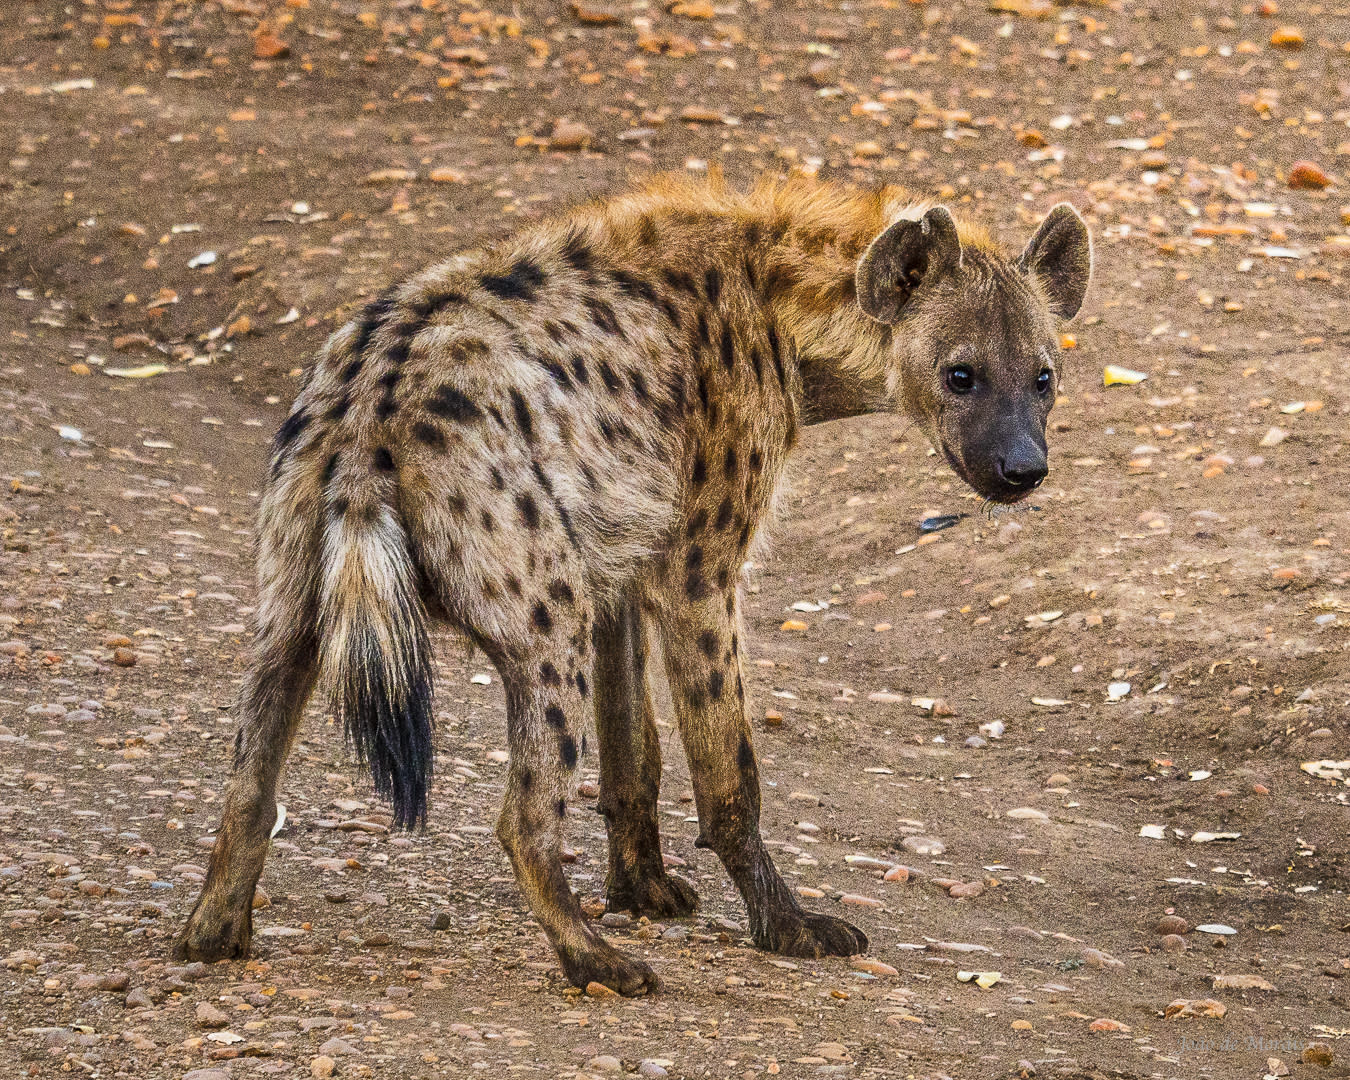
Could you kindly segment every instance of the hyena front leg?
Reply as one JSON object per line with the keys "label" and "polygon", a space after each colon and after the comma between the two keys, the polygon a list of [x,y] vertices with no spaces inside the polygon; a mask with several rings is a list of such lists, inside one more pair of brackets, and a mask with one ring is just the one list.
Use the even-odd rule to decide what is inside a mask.
{"label": "hyena front leg", "polygon": [[663,649],[682,738],[691,769],[700,827],[698,846],[711,848],[720,858],[746,902],[752,938],[760,948],[794,957],[848,956],[866,951],[866,935],[840,918],[803,911],[778,872],[761,839],[759,829],[761,791],[746,713],[737,628],[734,586],[717,592],[693,576],[660,600]]}
{"label": "hyena front leg", "polygon": [[268,649],[265,639],[258,647],[258,657],[247,676],[239,698],[234,768],[227,790],[220,825],[203,890],[176,944],[176,954],[182,959],[211,961],[247,955],[252,934],[252,906],[256,885],[263,868],[276,815],[276,785],[316,678],[318,663],[317,645],[307,636]]}
{"label": "hyena front leg", "polygon": [[608,910],[662,918],[685,917],[695,910],[699,899],[690,883],[665,871],[661,850],[656,807],[661,776],[661,753],[646,676],[648,649],[646,628],[635,597],[626,596],[597,618],[593,672],[596,723],[600,758],[600,812],[604,816],[608,835],[609,863],[606,892]]}
{"label": "hyena front leg", "polygon": [[580,732],[586,708],[586,681],[576,664],[591,629],[585,616],[565,629],[556,611],[534,620],[535,640],[529,647],[504,650],[497,662],[506,694],[510,762],[506,791],[497,834],[512,863],[516,879],[528,905],[556,951],[563,973],[573,984],[584,987],[594,980],[626,996],[657,989],[658,980],[648,965],[620,953],[592,928],[564,874],[560,854],[567,799],[577,766]]}

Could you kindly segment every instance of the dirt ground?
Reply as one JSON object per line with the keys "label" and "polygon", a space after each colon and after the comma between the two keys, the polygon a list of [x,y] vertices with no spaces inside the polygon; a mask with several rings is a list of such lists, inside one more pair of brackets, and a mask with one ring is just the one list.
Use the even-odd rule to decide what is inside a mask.
{"label": "dirt ground", "polygon": [[[0,532],[0,1076],[124,1078],[575,1076],[1175,1077],[1350,1076],[1350,786],[1301,764],[1350,759],[1350,465],[1346,354],[1350,144],[1350,9],[1333,4],[1126,3],[1063,8],[1041,0],[655,3],[303,0],[10,0],[0,7],[0,276]],[[288,816],[264,875],[250,962],[176,966],[168,949],[199,888],[223,782],[252,599],[251,529],[268,442],[316,345],[373,292],[433,259],[652,169],[715,166],[736,180],[796,167],[857,184],[892,180],[945,198],[1017,246],[1046,207],[1071,198],[1093,224],[1099,263],[1052,422],[1052,475],[1030,511],[989,517],[901,420],[883,415],[809,430],[768,552],[745,573],[753,721],[765,784],[763,829],[788,880],[867,930],[873,963],[784,961],[748,947],[742,903],[696,835],[688,777],[665,705],[664,848],[704,901],[688,923],[614,925],[607,933],[656,967],[665,989],[649,1000],[592,1000],[566,988],[492,834],[505,771],[503,702],[485,661],[451,638],[440,643],[437,776],[428,830],[397,836],[317,703],[283,784]],[[590,756],[570,827],[573,885],[590,904],[602,896],[605,856]],[[1104,389],[1107,363],[1147,373],[1146,382]],[[964,514],[948,531],[920,534],[921,519]],[[1192,929],[1164,942],[1158,922],[1170,912]],[[1000,973],[990,989],[960,979],[966,971]]]}

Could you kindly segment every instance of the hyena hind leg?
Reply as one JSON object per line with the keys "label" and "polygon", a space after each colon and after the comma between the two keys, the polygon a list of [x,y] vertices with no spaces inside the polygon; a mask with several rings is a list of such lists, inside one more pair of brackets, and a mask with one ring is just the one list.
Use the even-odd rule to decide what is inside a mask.
{"label": "hyena hind leg", "polygon": [[606,887],[607,910],[661,918],[686,917],[696,910],[699,898],[690,883],[665,871],[658,828],[657,803],[661,773],[661,753],[646,676],[649,637],[636,599],[625,597],[597,617],[593,673],[596,723],[600,758],[600,812],[604,817],[608,834],[609,866]]}
{"label": "hyena hind leg", "polygon": [[584,617],[564,631],[551,618],[548,644],[526,650],[502,650],[498,665],[506,695],[510,761],[506,792],[496,834],[511,860],[517,882],[530,909],[556,951],[563,973],[573,984],[582,987],[596,981],[626,996],[655,990],[659,980],[644,962],[620,953],[601,936],[586,917],[564,874],[560,851],[568,796],[577,767],[581,721],[585,713],[586,680],[564,675],[575,656],[565,634],[574,628],[578,641],[590,632]]}
{"label": "hyena hind leg", "polygon": [[181,959],[210,961],[245,956],[251,944],[253,897],[263,868],[276,815],[276,790],[280,772],[290,749],[307,700],[313,688],[318,668],[317,643],[307,637],[261,654],[247,676],[240,695],[234,767],[225,798],[220,825],[203,890],[177,942],[175,952]]}

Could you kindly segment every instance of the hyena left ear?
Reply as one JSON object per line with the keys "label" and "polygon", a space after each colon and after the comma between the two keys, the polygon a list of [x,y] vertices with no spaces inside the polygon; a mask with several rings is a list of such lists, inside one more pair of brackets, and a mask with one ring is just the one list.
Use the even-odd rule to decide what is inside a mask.
{"label": "hyena left ear", "polygon": [[868,315],[882,323],[896,324],[916,288],[961,269],[962,251],[954,218],[944,206],[934,206],[917,220],[898,220],[874,240],[859,260],[856,272],[856,289],[859,304]]}
{"label": "hyena left ear", "polygon": [[1090,280],[1092,268],[1092,245],[1088,227],[1070,203],[1060,203],[1050,211],[1018,259],[1016,266],[1038,277],[1048,296],[1052,313],[1064,319],[1071,319],[1079,311]]}

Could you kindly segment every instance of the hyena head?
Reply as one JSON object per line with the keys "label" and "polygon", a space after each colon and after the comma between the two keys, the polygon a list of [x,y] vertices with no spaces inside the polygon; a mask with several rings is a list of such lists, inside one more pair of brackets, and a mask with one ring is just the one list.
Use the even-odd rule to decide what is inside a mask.
{"label": "hyena head", "polygon": [[857,296],[865,313],[893,328],[888,388],[894,406],[916,421],[954,470],[978,493],[996,502],[1015,503],[1036,488],[1048,473],[1045,428],[1059,382],[1057,320],[1072,318],[1080,308],[1091,274],[1092,254],[1088,228],[1070,204],[1061,204],[1052,209],[1022,253],[1010,262],[981,240],[963,243],[952,215],[945,207],[934,206],[912,220],[899,220],[874,240],[857,264]]}

